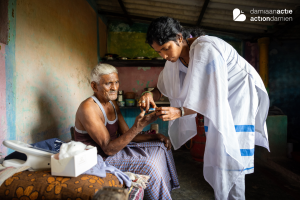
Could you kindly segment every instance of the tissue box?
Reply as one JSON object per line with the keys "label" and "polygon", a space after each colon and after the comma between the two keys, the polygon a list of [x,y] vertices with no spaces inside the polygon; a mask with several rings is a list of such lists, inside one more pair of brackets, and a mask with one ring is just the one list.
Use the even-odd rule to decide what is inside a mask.
{"label": "tissue box", "polygon": [[53,154],[51,157],[51,174],[54,176],[59,176],[76,177],[88,170],[97,164],[97,149],[98,148],[94,147],[92,148],[72,157],[67,158],[60,160],[55,159]]}

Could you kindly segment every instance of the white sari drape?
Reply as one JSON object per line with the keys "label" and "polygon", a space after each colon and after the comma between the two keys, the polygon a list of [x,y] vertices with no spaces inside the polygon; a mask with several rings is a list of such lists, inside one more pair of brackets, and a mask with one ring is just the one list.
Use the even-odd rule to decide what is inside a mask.
{"label": "white sari drape", "polygon": [[[190,48],[190,62],[184,81],[179,74],[179,61],[174,63],[167,61],[164,69],[159,76],[158,83],[158,88],[163,94],[169,98],[171,107],[185,107],[203,115],[207,121],[206,124],[210,124],[210,131],[207,135],[207,140],[204,158],[204,177],[211,185],[214,188],[216,199],[227,199],[228,194],[236,179],[246,167],[241,154],[240,146],[234,123],[233,116],[238,111],[230,107],[228,99],[229,93],[234,92],[229,90],[229,83],[231,78],[242,74],[251,77],[249,83],[255,85],[257,91],[259,102],[259,108],[255,120],[255,140],[256,144],[268,148],[267,132],[265,128],[265,123],[269,106],[268,96],[263,84],[259,76],[251,65],[239,57],[237,63],[229,63],[227,49],[232,47],[219,38],[207,36],[202,36],[193,42]],[[196,130],[195,115],[182,117],[169,122],[169,134],[171,142],[176,150],[187,141],[196,135]],[[229,76],[229,71],[238,66],[238,69],[245,73],[239,73]],[[252,98],[250,93],[249,98]]]}

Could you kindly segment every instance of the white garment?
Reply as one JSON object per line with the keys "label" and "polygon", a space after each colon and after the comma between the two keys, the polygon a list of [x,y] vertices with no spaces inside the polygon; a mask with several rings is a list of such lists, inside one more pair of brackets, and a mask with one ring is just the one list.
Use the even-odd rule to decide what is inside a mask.
{"label": "white garment", "polygon": [[131,181],[131,186],[138,188],[143,187],[141,188],[146,189],[147,185],[148,185],[148,181],[150,178],[150,176],[146,175],[135,174],[131,172],[124,172],[124,174],[125,174],[129,177],[132,182]]}
{"label": "white garment", "polygon": [[102,105],[96,96],[92,95],[94,96],[91,96],[91,97],[97,104],[101,110],[105,119],[105,123],[104,124],[106,127],[107,123],[110,124],[114,124],[118,119],[118,115],[115,107],[113,102],[112,101],[108,101],[110,102],[114,109],[116,118],[113,120],[112,121],[108,120],[107,116],[104,109]]}
{"label": "white garment", "polygon": [[[265,123],[269,106],[269,101],[267,93],[260,77],[253,67],[237,53],[233,47],[219,38],[208,36],[201,36],[194,41],[190,48],[190,60],[186,75],[182,73],[180,60],[174,63],[167,61],[165,65],[164,70],[160,73],[158,81],[158,87],[162,94],[168,97],[172,107],[185,107],[205,116],[205,126],[207,138],[204,159],[204,177],[211,185],[214,188],[216,199],[227,199],[230,190],[239,176],[245,169],[245,173],[249,173],[253,172],[254,139],[256,144],[269,149],[267,132]],[[175,149],[177,149],[187,141],[196,135],[196,130],[195,115],[189,115],[169,122],[169,133],[170,139]]]}
{"label": "white garment", "polygon": [[228,200],[245,200],[245,174],[241,174],[236,181],[234,185],[230,191],[229,193]]}
{"label": "white garment", "polygon": [[[103,107],[99,100],[98,100],[96,96],[95,97],[94,95],[90,97],[94,100],[95,104],[96,102],[102,112],[105,119],[104,125],[106,126],[108,122],[108,124],[114,124],[118,119],[118,117],[116,109],[113,102],[111,101],[109,101],[113,107],[114,109],[116,118],[112,121],[108,120],[107,116]],[[88,134],[88,132],[86,131],[80,130],[74,126],[74,127],[76,131],[77,132],[83,134]]]}

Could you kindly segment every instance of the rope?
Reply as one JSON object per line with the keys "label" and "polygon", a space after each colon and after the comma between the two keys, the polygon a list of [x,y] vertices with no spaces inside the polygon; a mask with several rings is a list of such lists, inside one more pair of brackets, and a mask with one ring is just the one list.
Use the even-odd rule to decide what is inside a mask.
{"label": "rope", "polygon": [[192,140],[191,138],[190,141],[190,147],[187,146],[185,142],[185,146],[188,150],[192,148],[193,145]]}

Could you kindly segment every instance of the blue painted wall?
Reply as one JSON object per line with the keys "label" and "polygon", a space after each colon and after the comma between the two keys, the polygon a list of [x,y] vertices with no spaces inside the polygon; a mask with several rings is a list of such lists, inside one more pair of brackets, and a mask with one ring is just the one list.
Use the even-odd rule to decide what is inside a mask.
{"label": "blue painted wall", "polygon": [[283,111],[288,117],[288,138],[292,138],[300,140],[300,74],[300,41],[287,41],[282,43],[275,42],[271,42],[269,48],[269,93],[271,106],[276,106],[283,110]]}
{"label": "blue painted wall", "polygon": [[[15,52],[16,27],[16,13],[15,15],[16,7],[16,0],[9,0],[8,10],[9,16],[8,14],[9,25],[8,40],[8,44],[6,47],[5,69],[6,77],[6,109],[7,133],[7,139],[11,140],[15,140],[16,138],[16,125],[15,127],[16,119],[16,114],[15,116],[16,108],[16,76],[14,75],[16,67]],[[8,153],[12,152],[13,151],[9,150]]]}

